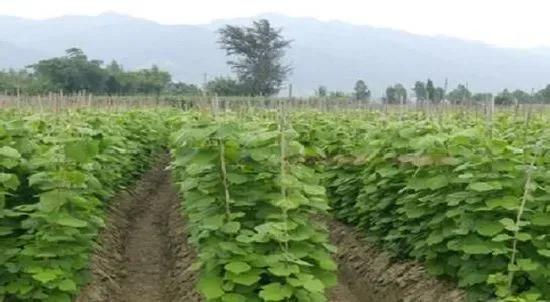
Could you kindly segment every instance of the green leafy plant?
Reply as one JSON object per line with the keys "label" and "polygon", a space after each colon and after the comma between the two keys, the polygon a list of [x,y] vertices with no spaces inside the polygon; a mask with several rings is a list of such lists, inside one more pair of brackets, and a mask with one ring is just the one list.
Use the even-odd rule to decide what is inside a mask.
{"label": "green leafy plant", "polygon": [[[535,156],[536,145],[539,141],[546,145],[550,137],[545,129],[546,117],[523,120],[507,113],[495,115],[492,124],[468,115],[439,115],[429,119],[422,113],[409,113],[397,119],[392,115],[369,114],[348,112],[343,114],[328,113],[322,116],[295,115],[294,122],[306,145],[326,150],[326,159],[313,161],[316,170],[325,172],[325,184],[329,190],[335,217],[364,229],[367,237],[397,256],[405,258],[415,258],[424,262],[433,274],[454,278],[461,287],[468,289],[469,299],[482,301],[499,297],[505,301],[539,301],[550,297],[547,284],[550,280],[547,231],[549,207],[547,174],[548,158],[547,151]],[[531,179],[526,187],[526,171],[533,162]],[[521,219],[516,218],[521,207]],[[341,146],[331,151],[330,146]]]}
{"label": "green leafy plant", "polygon": [[203,272],[198,288],[208,301],[326,301],[324,290],[336,283],[335,273],[336,265],[331,258],[330,253],[333,247],[329,245],[326,227],[311,220],[310,216],[328,211],[324,188],[320,184],[314,170],[303,165],[305,148],[296,141],[297,134],[291,127],[282,129],[278,123],[261,120],[237,120],[230,118],[217,121],[199,116],[191,116],[182,125],[182,129],[173,135],[172,146],[174,177],[178,180],[183,199],[182,207],[184,214],[188,216],[192,242],[199,252],[199,261],[195,267]]}
{"label": "green leafy plant", "polygon": [[0,296],[7,299],[53,301],[71,301],[72,297],[87,280],[88,259],[94,247],[94,241],[100,228],[104,226],[103,217],[107,202],[114,194],[150,166],[150,161],[166,144],[168,133],[166,125],[159,117],[170,112],[163,110],[156,111],[130,110],[121,112],[81,111],[64,111],[57,114],[7,111],[1,113],[0,148]]}

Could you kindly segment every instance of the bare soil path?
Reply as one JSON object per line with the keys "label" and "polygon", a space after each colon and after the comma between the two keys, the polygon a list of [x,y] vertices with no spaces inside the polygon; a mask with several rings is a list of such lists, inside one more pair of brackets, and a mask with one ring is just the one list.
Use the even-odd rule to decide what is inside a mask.
{"label": "bare soil path", "polygon": [[122,302],[137,302],[142,301],[157,302],[166,301],[167,290],[166,286],[170,269],[168,265],[171,259],[168,231],[168,216],[172,204],[177,201],[177,195],[173,190],[167,174],[163,173],[159,178],[158,185],[153,192],[136,203],[130,217],[130,226],[128,230],[128,237],[125,244],[125,252],[123,256],[122,272],[125,276],[121,281],[121,291],[115,300]]}
{"label": "bare soil path", "polygon": [[93,255],[91,263],[92,282],[82,290],[76,302],[169,302],[185,301],[190,302],[201,301],[195,290],[196,276],[186,270],[195,259],[194,251],[187,243],[187,235],[185,231],[185,223],[179,212],[179,198],[171,180],[170,171],[165,171],[166,161],[165,157],[148,172],[133,186],[117,195],[110,203],[105,229],[100,234],[99,243],[102,248]]}

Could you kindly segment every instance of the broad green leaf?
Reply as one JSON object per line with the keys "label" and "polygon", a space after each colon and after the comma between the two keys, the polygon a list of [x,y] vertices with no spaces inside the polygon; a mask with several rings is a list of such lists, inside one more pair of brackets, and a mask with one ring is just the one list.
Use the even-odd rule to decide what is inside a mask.
{"label": "broad green leaf", "polygon": [[443,175],[438,175],[433,177],[432,177],[425,180],[427,184],[427,187],[432,190],[437,190],[447,186],[449,183],[447,176]]}
{"label": "broad green leaf", "polygon": [[2,184],[5,188],[13,190],[17,189],[17,188],[20,184],[20,182],[17,176],[18,175],[6,173],[0,173],[0,184]]}
{"label": "broad green leaf", "polygon": [[201,278],[197,286],[201,293],[209,300],[216,299],[222,297],[225,293],[222,287],[222,279],[214,273],[209,273]]}
{"label": "broad green leaf", "polygon": [[72,301],[71,296],[70,294],[66,293],[54,293],[50,295],[49,295],[45,302],[70,302]]}
{"label": "broad green leaf", "polygon": [[255,241],[255,238],[253,236],[249,236],[241,234],[235,238],[236,240],[237,241],[243,243],[250,243]]}
{"label": "broad green leaf", "polygon": [[58,277],[55,273],[47,271],[42,271],[32,275],[32,277],[36,280],[41,282],[42,283],[48,283],[54,280]]}
{"label": "broad green leaf", "polygon": [[65,144],[65,152],[66,156],[75,161],[79,163],[86,163],[92,160],[96,156],[98,155],[99,151],[99,142],[91,140],[82,139],[77,141]]}
{"label": "broad green leaf", "polygon": [[272,204],[275,206],[284,210],[291,210],[296,209],[300,207],[301,203],[299,199],[287,197],[287,198],[275,200]]}
{"label": "broad green leaf", "polygon": [[13,159],[20,159],[21,157],[21,155],[18,150],[8,146],[4,146],[0,148],[0,158],[3,157]]}
{"label": "broad green leaf", "polygon": [[205,229],[212,230],[217,230],[221,228],[224,224],[224,219],[225,221],[224,215],[215,215],[207,218],[203,220],[203,226]]}
{"label": "broad green leaf", "polygon": [[531,223],[536,226],[550,226],[550,213],[543,213],[537,212],[539,213],[535,213],[531,219]]}
{"label": "broad green leaf", "polygon": [[251,266],[248,264],[244,262],[238,261],[234,261],[225,265],[225,269],[233,273],[238,275],[246,272],[251,270]]}
{"label": "broad green leaf", "polygon": [[538,252],[538,253],[543,256],[550,258],[550,250],[548,249],[540,249],[536,251]]}
{"label": "broad green leaf", "polygon": [[490,254],[492,250],[491,249],[490,247],[482,243],[468,243],[470,244],[466,244],[461,247],[462,251],[466,253],[466,254],[477,255],[486,254]]}
{"label": "broad green leaf", "polygon": [[59,289],[66,292],[73,292],[77,290],[77,286],[75,282],[71,280],[67,279],[66,279],[62,281],[61,281],[58,286]]}
{"label": "broad green leaf", "polygon": [[54,212],[59,210],[63,205],[67,203],[68,199],[71,195],[71,193],[67,191],[63,190],[53,190],[40,194],[40,201],[37,207],[42,211],[48,213]]}
{"label": "broad green leaf", "polygon": [[245,302],[247,301],[245,296],[235,293],[230,293],[222,296],[222,302]]}
{"label": "broad green leaf", "polygon": [[227,178],[228,182],[231,184],[240,185],[245,183],[248,182],[248,178],[246,175],[234,173],[228,173]]}
{"label": "broad green leaf", "polygon": [[466,286],[470,286],[482,283],[485,283],[487,279],[487,274],[482,272],[476,271],[469,271],[459,282],[459,286],[465,287]]}
{"label": "broad green leaf", "polygon": [[324,283],[317,279],[313,279],[306,281],[303,285],[304,288],[310,292],[314,292],[323,293],[325,289]]}
{"label": "broad green leaf", "polygon": [[304,192],[308,195],[324,195],[325,193],[325,188],[321,186],[313,185],[304,185],[303,188]]}
{"label": "broad green leaf", "polygon": [[332,258],[329,253],[323,251],[317,250],[310,254],[310,256],[318,261],[321,268],[332,271],[337,269],[337,265]]}
{"label": "broad green leaf", "polygon": [[265,301],[282,301],[291,297],[292,295],[292,288],[287,285],[282,285],[276,282],[277,283],[271,283],[262,287],[262,289],[259,293],[259,296]]}
{"label": "broad green leaf", "polygon": [[[492,251],[492,243],[487,241],[480,237],[474,235],[470,235],[466,237],[458,240],[458,244],[456,247],[460,250],[467,254],[473,255],[477,255],[490,254]],[[451,244],[452,241],[448,243]],[[451,246],[448,247],[451,248]],[[455,244],[457,243],[452,243]]]}
{"label": "broad green leaf", "polygon": [[258,134],[251,136],[247,144],[251,147],[260,147],[275,142],[278,137],[279,139],[280,133],[277,131],[272,131],[268,132],[261,132]]}
{"label": "broad green leaf", "polygon": [[485,192],[494,190],[498,190],[502,189],[502,186],[497,182],[474,182],[476,183],[471,183],[468,187],[468,189],[473,191],[480,192]]}
{"label": "broad green leaf", "polygon": [[187,166],[185,172],[194,177],[208,171],[214,167],[214,165],[208,164],[200,164],[192,163]]}
{"label": "broad green leaf", "polygon": [[240,229],[241,228],[241,224],[240,223],[235,221],[231,221],[222,226],[221,231],[229,234],[233,234],[237,233]]}
{"label": "broad green leaf", "polygon": [[532,239],[532,236],[530,234],[526,233],[518,233],[517,237],[516,238],[520,241],[524,241],[522,242],[528,241]]}
{"label": "broad green leaf", "polygon": [[536,270],[539,266],[539,264],[535,262],[534,262],[530,259],[518,259],[517,262],[517,266],[522,270],[527,272]]}
{"label": "broad green leaf", "polygon": [[398,168],[388,167],[383,167],[385,168],[378,169],[376,172],[380,174],[380,176],[381,176],[385,178],[391,177],[399,173],[399,169]]}
{"label": "broad green leaf", "polygon": [[492,237],[504,230],[504,226],[500,223],[496,221],[482,221],[477,223],[477,232],[483,236]]}
{"label": "broad green leaf", "polygon": [[299,266],[291,264],[281,263],[276,263],[268,268],[268,271],[275,275],[276,276],[289,276],[292,274],[296,274],[300,272],[300,270]]}
{"label": "broad green leaf", "polygon": [[9,235],[13,233],[14,229],[10,227],[6,227],[0,226],[0,236],[4,236]]}
{"label": "broad green leaf", "polygon": [[514,210],[518,208],[520,203],[519,198],[512,196],[505,196],[507,197],[503,197],[492,199],[490,199],[486,201],[486,205],[491,209],[495,209],[496,208],[501,207],[508,210]]}
{"label": "broad green leaf", "polygon": [[511,231],[515,231],[519,230],[519,228],[513,220],[509,218],[503,218],[505,219],[501,219],[500,222],[507,230]]}
{"label": "broad green leaf", "polygon": [[83,228],[88,226],[88,222],[72,217],[68,216],[64,216],[59,218],[55,220],[55,223],[59,224],[59,225],[77,228]]}
{"label": "broad green leaf", "polygon": [[232,277],[229,279],[235,283],[247,286],[251,286],[251,285],[256,283],[257,282],[261,279],[261,273],[257,271],[253,270],[237,275],[230,276]]}
{"label": "broad green leaf", "polygon": [[492,241],[499,242],[506,241],[512,239],[513,239],[513,237],[506,234],[499,234],[493,238]]}

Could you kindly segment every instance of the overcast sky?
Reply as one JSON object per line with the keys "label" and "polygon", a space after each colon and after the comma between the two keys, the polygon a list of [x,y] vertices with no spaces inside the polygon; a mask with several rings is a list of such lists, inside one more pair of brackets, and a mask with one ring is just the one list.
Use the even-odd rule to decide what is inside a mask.
{"label": "overcast sky", "polygon": [[428,35],[441,34],[486,42],[502,46],[525,47],[550,46],[550,19],[547,14],[550,8],[550,0],[370,0],[316,0],[270,0],[137,0],[0,0],[0,15],[12,15],[37,19],[49,18],[67,14],[95,15],[108,11],[114,11],[167,24],[189,24],[206,23],[214,19],[238,17],[247,17],[268,12],[281,13],[295,17],[307,16],[325,20],[339,20],[356,24],[380,26],[404,30],[415,33]]}

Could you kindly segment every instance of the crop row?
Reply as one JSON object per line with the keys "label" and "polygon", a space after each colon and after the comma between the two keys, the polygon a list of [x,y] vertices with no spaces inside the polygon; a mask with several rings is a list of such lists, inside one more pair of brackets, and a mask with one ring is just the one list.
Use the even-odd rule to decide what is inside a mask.
{"label": "crop row", "polygon": [[335,271],[336,265],[331,258],[333,247],[329,245],[326,227],[311,220],[314,215],[326,213],[328,206],[324,188],[314,170],[304,165],[305,149],[297,140],[297,133],[285,124],[266,120],[226,119],[216,121],[211,118],[198,115],[185,116],[177,125],[182,130],[175,132],[172,138],[173,173],[182,195],[182,212],[188,217],[191,240],[199,255],[199,262],[193,267],[202,273],[198,288],[207,301],[239,302],[258,301],[326,301],[325,290],[336,283]]}
{"label": "crop row", "polygon": [[324,182],[336,218],[361,228],[369,239],[400,257],[422,260],[433,274],[452,278],[468,291],[470,301],[485,301],[496,298],[505,301],[544,301],[550,298],[550,169],[550,154],[546,146],[550,145],[550,133],[546,130],[548,122],[545,118],[522,119],[510,114],[497,115],[492,123],[465,116],[445,116],[432,120],[420,114],[410,114],[399,119],[375,114],[349,115],[310,114],[296,114],[293,120],[301,141],[308,151],[308,163],[324,174]]}
{"label": "crop row", "polygon": [[153,155],[164,146],[168,136],[168,129],[162,120],[162,111],[150,111],[130,110],[118,113],[95,111],[69,111],[56,114],[36,114],[17,111],[4,111],[0,113],[0,301],[24,300],[29,301],[71,301],[72,297],[87,280],[88,274],[87,265],[99,228],[104,225],[103,217],[107,202],[114,194],[148,167]]}

